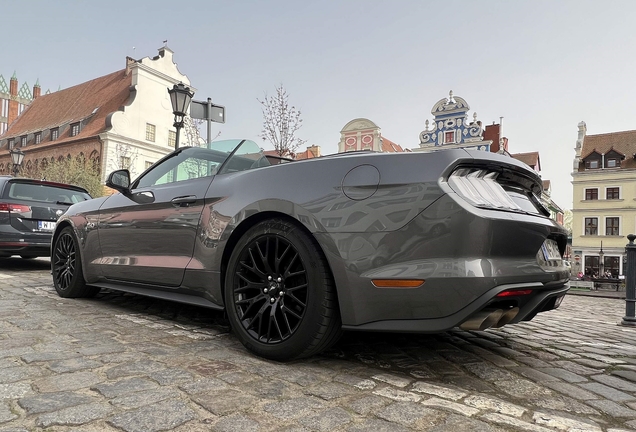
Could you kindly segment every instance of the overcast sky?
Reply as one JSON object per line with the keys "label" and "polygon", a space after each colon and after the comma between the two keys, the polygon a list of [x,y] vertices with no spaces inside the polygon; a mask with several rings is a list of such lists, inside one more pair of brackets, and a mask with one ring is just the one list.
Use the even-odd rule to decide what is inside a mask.
{"label": "overcast sky", "polygon": [[225,106],[227,122],[212,129],[223,138],[250,138],[258,142],[263,119],[258,100],[282,83],[290,95],[290,102],[301,109],[304,124],[297,136],[321,147],[323,154],[336,153],[340,130],[350,120],[363,116],[381,126],[383,136],[407,148],[418,147],[420,134],[434,104],[452,91],[466,101],[484,124],[498,123],[501,116],[511,153],[539,151],[543,178],[552,180],[553,199],[564,209],[572,208],[571,175],[578,122],[586,121],[589,135],[636,129],[635,71],[636,1],[521,1],[328,0],[250,1],[107,1],[0,1],[5,38],[0,56],[0,73],[8,80],[15,71],[20,83],[34,84],[38,78],[43,91],[69,87],[123,68],[126,56],[137,58],[156,55],[166,38],[179,68],[198,90],[195,99],[206,100],[210,96],[214,103]]}

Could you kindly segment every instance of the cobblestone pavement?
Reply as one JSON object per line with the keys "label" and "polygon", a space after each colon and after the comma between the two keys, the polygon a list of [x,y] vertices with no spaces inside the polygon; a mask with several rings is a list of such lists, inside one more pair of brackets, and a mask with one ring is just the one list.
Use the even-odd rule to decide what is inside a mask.
{"label": "cobblestone pavement", "polygon": [[247,353],[226,328],[221,315],[208,310],[107,291],[90,300],[61,300],[52,288],[47,260],[0,259],[0,431],[180,431],[416,431],[608,431],[636,430],[636,329],[616,325],[625,312],[623,300],[568,295],[558,310],[541,314],[531,322],[483,332],[454,331],[434,336],[348,333],[332,351],[310,359],[284,364],[262,360]]}

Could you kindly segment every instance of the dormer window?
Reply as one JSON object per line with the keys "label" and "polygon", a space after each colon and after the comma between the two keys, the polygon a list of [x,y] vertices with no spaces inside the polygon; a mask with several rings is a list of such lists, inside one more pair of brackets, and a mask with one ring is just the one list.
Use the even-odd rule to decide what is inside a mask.
{"label": "dormer window", "polygon": [[39,144],[41,143],[42,133],[40,132],[38,132],[34,134],[34,144]]}
{"label": "dormer window", "polygon": [[76,136],[79,134],[80,130],[80,123],[78,122],[70,125],[70,135],[71,137]]}
{"label": "dormer window", "polygon": [[14,148],[15,142],[14,138],[10,138],[8,141],[8,147],[10,150]]}
{"label": "dormer window", "polygon": [[450,143],[455,143],[455,131],[446,131],[444,135],[444,142],[445,144]]}
{"label": "dormer window", "polygon": [[606,164],[608,168],[614,168],[620,166],[620,163],[618,159],[617,159],[611,158],[613,159],[608,159],[606,160]]}
{"label": "dormer window", "polygon": [[599,167],[599,161],[597,160],[589,160],[591,161],[586,161],[586,169],[598,169]]}
{"label": "dormer window", "polygon": [[59,128],[53,128],[55,129],[51,129],[51,141],[57,140],[59,135]]}
{"label": "dormer window", "polygon": [[27,136],[25,135],[20,137],[20,145],[21,147],[25,147],[27,144]]}

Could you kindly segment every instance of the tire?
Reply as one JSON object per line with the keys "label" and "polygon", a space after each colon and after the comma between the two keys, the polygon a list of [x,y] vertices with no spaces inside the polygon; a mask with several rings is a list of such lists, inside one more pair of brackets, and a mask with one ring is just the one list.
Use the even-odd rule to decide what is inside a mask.
{"label": "tire", "polygon": [[294,224],[281,219],[262,221],[249,229],[239,241],[233,251],[228,264],[225,280],[225,303],[229,321],[235,335],[246,348],[257,355],[273,360],[284,361],[311,356],[326,349],[336,342],[342,334],[340,317],[334,281],[324,256],[315,239]]}
{"label": "tire", "polygon": [[54,286],[59,296],[66,298],[92,297],[99,292],[99,288],[87,286],[83,277],[81,257],[79,251],[78,242],[71,227],[66,227],[61,231],[54,244],[51,260],[52,264],[52,271]]}

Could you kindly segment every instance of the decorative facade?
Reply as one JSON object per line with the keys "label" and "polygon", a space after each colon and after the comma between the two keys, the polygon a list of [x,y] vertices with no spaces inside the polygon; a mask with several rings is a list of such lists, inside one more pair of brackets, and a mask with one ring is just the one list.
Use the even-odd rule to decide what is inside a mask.
{"label": "decorative facade", "polygon": [[[127,57],[124,69],[57,92],[43,95],[34,100],[0,138],[0,174],[11,173],[9,150],[20,147],[26,155],[22,166],[36,172],[38,168],[62,158],[79,157],[89,160],[98,167],[103,181],[110,171],[122,168],[128,168],[133,175],[138,175],[150,165],[173,150],[175,134],[171,104],[167,89],[180,82],[189,85],[189,79],[179,71],[173,60],[173,52],[166,45],[159,50],[159,55],[138,60]],[[199,144],[197,134],[193,137],[184,129],[180,140],[182,145]],[[190,143],[191,139],[196,139],[197,143]]]}
{"label": "decorative facade", "polygon": [[624,274],[625,245],[628,243],[627,234],[636,233],[636,131],[627,131],[594,135],[587,135],[586,123],[581,121],[578,125],[578,133],[573,164],[573,194],[572,245],[573,253],[572,268],[575,273],[581,272],[592,277],[609,273],[615,278]]}
{"label": "decorative facade", "polygon": [[381,135],[380,127],[370,120],[363,118],[357,118],[347,123],[340,132],[341,137],[338,146],[338,153],[353,151],[369,150],[379,152],[401,152],[410,151],[404,149],[399,145],[389,140]]}
{"label": "decorative facade", "polygon": [[445,149],[454,149],[458,148],[485,151],[490,152],[493,141],[483,139],[484,132],[481,121],[477,121],[477,114],[473,113],[473,120],[469,122],[468,117],[469,106],[463,98],[455,96],[451,90],[448,98],[443,98],[434,105],[431,111],[434,117],[432,124],[426,119],[425,130],[420,133],[420,146],[412,151],[435,151]]}

